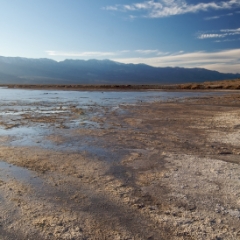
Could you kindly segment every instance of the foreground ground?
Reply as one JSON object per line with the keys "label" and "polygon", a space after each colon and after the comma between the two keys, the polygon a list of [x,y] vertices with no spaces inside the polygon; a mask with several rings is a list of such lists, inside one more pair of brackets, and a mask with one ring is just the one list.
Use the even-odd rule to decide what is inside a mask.
{"label": "foreground ground", "polygon": [[[48,133],[40,134],[29,140],[23,137],[4,135],[0,136],[0,208],[0,239],[136,239],[240,239],[240,93],[234,93],[223,96],[208,97],[153,103],[143,103],[136,106],[125,105],[115,109],[93,107],[85,110],[78,109],[74,106],[69,105],[70,112],[47,115],[30,113],[9,119],[8,115],[1,118],[1,127],[12,130],[22,127],[29,129],[46,124],[52,130]],[[89,124],[69,127],[69,123],[83,115],[89,120]],[[19,144],[24,138],[25,144]]]}

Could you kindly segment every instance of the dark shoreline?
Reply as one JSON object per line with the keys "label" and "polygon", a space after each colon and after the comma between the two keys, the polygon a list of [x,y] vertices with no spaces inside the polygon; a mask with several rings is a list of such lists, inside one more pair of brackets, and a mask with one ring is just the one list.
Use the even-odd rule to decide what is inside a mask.
{"label": "dark shoreline", "polygon": [[20,84],[13,84],[11,85],[0,85],[0,87],[12,88],[23,89],[34,89],[63,90],[71,90],[81,91],[88,90],[95,91],[93,90],[100,91],[102,90],[107,91],[112,91],[110,90],[119,91],[126,91],[133,91],[138,90],[136,91],[143,90],[174,90],[178,88],[174,85],[124,85],[70,85],[72,84],[66,85],[55,85],[51,84],[47,85],[40,85]]}
{"label": "dark shoreline", "polygon": [[172,84],[170,85],[159,84],[155,85],[147,84],[142,85],[132,84],[111,84],[113,85],[107,84],[51,84],[1,84],[0,87],[14,88],[23,89],[41,89],[62,90],[77,90],[75,91],[84,90],[89,90],[93,91],[94,90],[98,91],[105,90],[103,91],[112,90],[116,91],[118,90],[122,91],[122,90],[126,91],[153,90],[172,90],[170,91],[179,90],[240,90],[240,79],[233,80],[229,80],[209,82],[199,83]]}

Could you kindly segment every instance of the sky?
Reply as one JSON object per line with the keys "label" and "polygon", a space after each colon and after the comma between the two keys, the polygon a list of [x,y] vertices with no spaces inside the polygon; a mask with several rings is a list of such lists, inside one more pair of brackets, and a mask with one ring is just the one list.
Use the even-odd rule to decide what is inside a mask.
{"label": "sky", "polygon": [[240,0],[145,0],[34,0],[0,0],[0,56],[35,58],[48,58],[58,61],[69,59],[108,59],[124,63],[142,63],[157,67],[169,67],[203,68],[228,73],[240,73]]}

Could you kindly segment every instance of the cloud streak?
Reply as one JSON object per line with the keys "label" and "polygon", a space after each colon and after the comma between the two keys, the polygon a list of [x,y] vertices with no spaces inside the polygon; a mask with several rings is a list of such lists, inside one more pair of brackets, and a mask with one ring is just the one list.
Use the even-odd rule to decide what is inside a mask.
{"label": "cloud streak", "polygon": [[197,38],[200,39],[218,38],[222,38],[238,35],[240,35],[240,28],[236,28],[238,29],[223,29],[216,33],[204,33],[198,34]]}
{"label": "cloud streak", "polygon": [[122,5],[118,4],[113,6],[107,6],[102,9],[110,11],[134,12],[145,12],[144,17],[155,18],[159,18],[190,13],[196,13],[202,11],[214,10],[218,10],[231,9],[236,7],[240,7],[240,0],[234,0],[211,2],[207,3],[189,4],[184,0],[161,0],[157,1],[153,0],[150,0],[137,3],[126,5]]}
{"label": "cloud streak", "polygon": [[44,51],[50,56],[55,56],[72,57],[108,57],[126,54],[130,53],[133,54],[148,55],[152,54],[157,55],[165,55],[169,53],[167,52],[162,52],[157,49],[139,49],[137,50],[132,51],[128,50],[124,50],[112,52],[93,51],[91,52],[73,52],[55,51],[50,50],[48,51]]}
{"label": "cloud streak", "polygon": [[222,42],[229,42],[240,41],[240,38],[236,38],[238,39],[230,39],[218,40],[213,41],[219,43]]}
{"label": "cloud streak", "polygon": [[142,63],[153,66],[158,67],[182,67],[191,68],[195,67],[202,68],[206,68],[212,70],[217,70],[217,71],[229,73],[229,72],[238,73],[240,72],[240,49],[234,49],[232,50],[225,50],[217,52],[210,52],[212,53],[204,52],[180,53],[164,56],[153,57],[145,58],[147,57],[135,58],[112,58],[112,60],[124,63],[132,63],[137,64]]}
{"label": "cloud streak", "polygon": [[157,48],[156,50],[137,50],[134,52],[145,54],[157,53],[158,52]]}
{"label": "cloud streak", "polygon": [[[235,15],[232,13],[229,13],[227,14],[220,15],[209,17],[204,18],[204,20],[211,20],[220,19],[218,18],[229,16],[227,17]],[[238,12],[235,13],[238,14]]]}

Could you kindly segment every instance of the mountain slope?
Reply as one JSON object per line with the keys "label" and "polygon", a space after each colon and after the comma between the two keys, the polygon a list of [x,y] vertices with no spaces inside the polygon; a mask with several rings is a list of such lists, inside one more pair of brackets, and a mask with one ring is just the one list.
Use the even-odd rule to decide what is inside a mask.
{"label": "mountain slope", "polygon": [[59,62],[48,59],[32,59],[15,57],[0,57],[0,83],[5,84],[17,83],[18,84],[168,84],[194,82],[198,82],[218,80],[239,78],[240,74],[226,74],[199,68],[188,69],[184,68],[159,68],[153,67],[143,64],[124,64],[108,60],[66,60]]}

